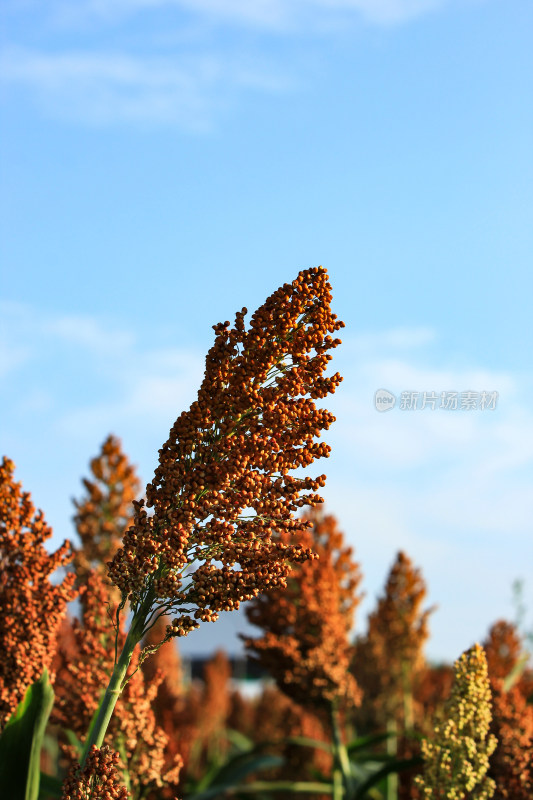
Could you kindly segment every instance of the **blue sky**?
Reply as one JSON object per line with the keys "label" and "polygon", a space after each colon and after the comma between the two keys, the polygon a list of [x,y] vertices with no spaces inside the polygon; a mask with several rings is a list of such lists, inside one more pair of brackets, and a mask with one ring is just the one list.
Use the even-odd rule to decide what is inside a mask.
{"label": "blue sky", "polygon": [[[481,637],[496,618],[512,616],[511,582],[526,578],[526,602],[532,610],[533,428],[531,358],[533,127],[531,32],[533,8],[529,2],[400,0],[81,0],[77,3],[9,0],[3,4],[3,40],[0,58],[1,170],[1,432],[2,450],[17,462],[19,476],[54,526],[56,543],[71,534],[71,504],[90,459],[110,431],[118,435],[146,482],[172,421],[194,399],[214,325],[245,305],[251,310],[302,268],[322,263],[330,272],[336,312],[347,324],[334,364],[346,378],[331,405],[337,415],[330,460],[316,470],[328,472],[327,508],[337,515],[363,566],[367,596],[356,626],[360,631],[398,549],[403,548],[424,571],[435,612],[429,656],[451,659]],[[393,391],[498,391],[495,411],[375,411],[372,398],[379,387]],[[185,639],[183,649],[198,650],[232,638],[243,623],[236,614]]]}

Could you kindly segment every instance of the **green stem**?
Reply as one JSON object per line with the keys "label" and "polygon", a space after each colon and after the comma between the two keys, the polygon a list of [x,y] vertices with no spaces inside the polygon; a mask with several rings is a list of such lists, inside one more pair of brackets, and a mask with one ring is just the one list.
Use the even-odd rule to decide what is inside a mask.
{"label": "green stem", "polygon": [[349,798],[352,786],[351,769],[347,751],[345,746],[342,741],[338,712],[334,703],[330,708],[330,717],[332,730],[334,763],[333,778],[333,792],[335,800],[342,800],[342,798]]}
{"label": "green stem", "polygon": [[344,789],[341,770],[336,767],[334,767],[332,779],[332,790],[333,800],[343,800],[344,794]]}
{"label": "green stem", "polygon": [[[395,719],[390,719],[387,724],[387,731],[392,734],[387,740],[387,754],[392,757],[397,757],[398,744],[397,737],[397,725]],[[395,773],[390,773],[387,777],[386,800],[397,800],[398,794],[398,775]]]}
{"label": "green stem", "polygon": [[85,743],[81,761],[81,766],[83,767],[93,744],[100,748],[102,744],[117,701],[124,687],[126,675],[134,649],[139,640],[136,626],[132,624],[119,658],[115,665],[107,688],[101,701],[96,719],[90,730]]}
{"label": "green stem", "polygon": [[[146,595],[134,614],[121,654],[115,664],[109,683],[98,708],[97,713],[90,726],[80,762],[83,768],[93,744],[99,749],[102,745],[110,720],[119,697],[126,683],[127,672],[135,647],[141,640],[145,632],[145,625],[150,616],[154,599],[153,585],[149,585]],[[119,628],[119,614],[124,605],[122,604],[117,611],[117,636]]]}

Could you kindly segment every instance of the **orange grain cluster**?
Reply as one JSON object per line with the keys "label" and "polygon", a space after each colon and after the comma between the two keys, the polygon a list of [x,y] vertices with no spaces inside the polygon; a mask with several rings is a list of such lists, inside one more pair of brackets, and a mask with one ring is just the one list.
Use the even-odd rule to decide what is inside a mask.
{"label": "orange grain cluster", "polygon": [[74,567],[80,583],[84,586],[92,569],[105,570],[107,562],[114,556],[120,545],[125,531],[132,523],[133,503],[140,493],[140,483],[134,468],[122,450],[120,440],[110,434],[102,445],[100,453],[90,463],[91,477],[82,479],[87,494],[79,501],[74,501],[76,511],[74,522],[80,541],[80,548],[75,550]]}
{"label": "orange grain cluster", "polygon": [[514,624],[504,620],[498,620],[491,627],[483,644],[487,660],[489,675],[492,679],[504,679],[508,677],[515,667],[520,658],[523,648],[521,638]]}
{"label": "orange grain cluster", "polygon": [[[108,589],[103,576],[96,572],[89,575],[82,611],[82,619],[73,621],[73,630],[78,658],[65,659],[55,684],[56,702],[52,718],[59,726],[72,730],[83,742],[99,701],[102,687],[106,684],[114,662],[114,633],[107,613]],[[149,786],[161,787],[165,781],[177,781],[181,764],[178,754],[165,769],[165,751],[168,736],[157,726],[152,706],[158,687],[159,677],[148,686],[140,669],[130,676],[119,700],[108,730],[109,739],[120,753],[129,774],[132,790],[136,795]],[[138,664],[138,655],[134,655],[131,667],[134,671]],[[124,639],[124,632],[119,630],[119,641]]]}
{"label": "orange grain cluster", "polygon": [[[298,562],[310,555],[288,538],[306,525],[292,516],[298,508],[323,502],[315,492],[324,484],[325,476],[296,478],[290,472],[299,467],[307,468],[315,459],[329,455],[329,445],[315,441],[335,418],[313,402],[335,391],[341,376],[324,377],[331,350],[340,342],[331,336],[344,325],[330,311],[331,293],[326,271],[320,267],[302,271],[294,281],[279,288],[252,316],[248,330],[245,324],[246,308],[236,314],[234,328],[227,322],[215,325],[216,341],[207,356],[205,375],[195,403],[178,417],[160,453],[158,468],[146,491],[149,516],[143,502],[135,503],[134,521],[111,565],[108,573],[134,611],[159,608],[181,614],[167,630],[167,636],[185,635],[201,621],[217,620],[220,610],[232,610],[270,586],[284,586],[289,570],[288,560]],[[274,532],[285,532],[287,539],[273,538]]]}
{"label": "orange grain cluster", "polygon": [[511,683],[518,687],[524,698],[533,697],[533,670],[530,659],[528,659],[523,640],[515,624],[504,620],[499,620],[491,626],[483,645],[487,655],[489,674],[491,680],[502,680],[510,679]]}
{"label": "orange grain cluster", "polygon": [[100,750],[93,745],[85,765],[82,769],[79,764],[74,764],[63,782],[61,800],[128,800],[130,794],[122,784],[120,774],[121,766],[119,754],[110,750],[105,744]]}
{"label": "orange grain cluster", "polygon": [[50,667],[54,653],[56,633],[66,610],[66,604],[76,596],[73,587],[74,575],[67,575],[62,582],[52,584],[49,579],[57,569],[71,561],[70,542],[65,542],[53,555],[47,552],[43,544],[52,534],[51,528],[47,525],[41,511],[36,511],[31,501],[30,494],[22,491],[21,484],[14,481],[14,463],[5,457],[0,466],[0,604],[2,611],[0,618],[0,731],[24,696],[27,687],[40,677],[45,667]]}
{"label": "orange grain cluster", "polygon": [[501,680],[492,680],[492,715],[491,732],[497,740],[497,746],[490,759],[490,766],[488,774],[496,782],[496,797],[502,800],[530,800],[533,796],[533,706],[527,704],[518,686],[514,686],[509,692],[504,692]]}
{"label": "orange grain cluster", "polygon": [[327,709],[333,704],[356,704],[359,700],[359,690],[349,668],[352,652],[349,636],[353,623],[354,610],[361,599],[356,593],[361,577],[359,565],[352,561],[352,550],[344,546],[343,536],[333,515],[323,516],[317,511],[310,511],[301,521],[312,526],[299,532],[298,540],[302,546],[315,552],[320,558],[307,561],[294,568],[285,590],[274,588],[261,595],[248,606],[247,613],[249,620],[265,632],[260,638],[243,638],[248,649],[276,681],[280,689],[299,703]]}
{"label": "orange grain cluster", "polygon": [[415,677],[424,667],[423,647],[429,635],[428,620],[431,609],[423,611],[422,607],[426,596],[426,585],[419,571],[404,552],[399,552],[387,578],[384,594],[379,598],[376,610],[369,615],[367,634],[356,641],[353,671],[363,691],[364,697],[359,720],[363,728],[385,728],[389,721],[394,720],[400,730],[411,728],[414,722],[413,693]]}
{"label": "orange grain cluster", "polygon": [[[296,775],[301,780],[316,780],[318,775],[330,775],[333,763],[332,754],[326,750],[330,740],[329,725],[309,708],[297,703],[289,698],[276,687],[267,685],[252,707],[253,726],[248,733],[254,740],[262,744],[271,743],[270,752],[282,756],[283,763],[271,771],[270,777],[274,780],[294,780]],[[293,740],[302,737],[324,743],[324,749],[319,746],[315,748],[300,745]],[[281,796],[288,797],[289,793]]]}

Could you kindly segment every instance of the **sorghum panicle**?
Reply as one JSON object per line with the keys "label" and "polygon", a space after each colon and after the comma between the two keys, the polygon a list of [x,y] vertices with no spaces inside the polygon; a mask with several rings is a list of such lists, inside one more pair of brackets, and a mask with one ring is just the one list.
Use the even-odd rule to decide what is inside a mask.
{"label": "sorghum panicle", "polygon": [[67,603],[77,595],[73,588],[74,574],[68,575],[61,582],[52,584],[49,579],[57,569],[69,563],[72,558],[70,544],[67,540],[53,555],[47,552],[44,543],[53,534],[40,511],[36,511],[31,501],[30,494],[22,491],[21,484],[14,481],[14,463],[5,457],[0,466],[0,604],[2,611],[0,618],[0,731],[25,694],[27,687],[40,677],[45,668],[50,668],[54,654],[57,629],[66,611]]}
{"label": "sorghum panicle", "polygon": [[74,522],[81,546],[75,550],[74,567],[80,584],[85,585],[89,575],[93,569],[105,571],[107,562],[113,557],[119,548],[125,531],[132,523],[133,501],[138,498],[140,491],[140,482],[133,467],[122,450],[120,440],[110,434],[105,441],[98,456],[92,459],[90,466],[92,477],[83,479],[86,495],[79,501],[74,501],[76,511]]}
{"label": "sorghum panicle", "polygon": [[510,677],[514,687],[518,687],[524,698],[533,697],[533,669],[525,648],[523,640],[515,624],[504,620],[500,620],[492,625],[483,644],[487,657],[489,676],[492,680],[504,680]]}
{"label": "sorghum panicle", "polygon": [[79,764],[74,764],[63,782],[61,800],[128,800],[131,796],[123,784],[120,773],[123,769],[118,752],[113,751],[105,744],[100,750],[93,745],[85,765],[82,769]]}
{"label": "sorghum panicle", "polygon": [[314,441],[335,420],[332,414],[314,403],[337,389],[341,376],[323,377],[332,350],[340,341],[331,336],[344,325],[330,311],[331,294],[326,271],[320,267],[302,271],[294,281],[279,288],[252,316],[248,329],[245,324],[246,308],[236,314],[234,328],[227,322],[214,326],[216,339],[206,358],[205,376],[195,403],[178,417],[160,454],[155,476],[146,491],[148,512],[143,502],[135,503],[135,518],[109,568],[109,575],[133,608],[174,610],[181,614],[167,630],[167,635],[185,635],[201,621],[216,620],[221,610],[231,610],[270,587],[284,585],[290,568],[287,561],[297,562],[309,556],[300,546],[273,537],[273,532],[297,533],[307,524],[293,516],[299,508],[323,502],[316,492],[324,484],[325,476],[299,478],[290,472],[330,453],[328,444]]}
{"label": "sorghum panicle", "polygon": [[422,610],[427,590],[422,575],[405,553],[400,550],[388,576],[383,595],[379,598],[377,608],[369,616],[367,633],[356,641],[353,672],[363,691],[363,703],[357,713],[359,722],[363,729],[384,728],[391,719],[395,720],[400,732],[413,726],[412,694],[415,678],[424,666],[423,648],[429,635],[428,618],[433,609]]}
{"label": "sorghum panicle", "polygon": [[514,624],[503,620],[499,620],[491,626],[486,638],[483,643],[490,677],[494,679],[506,679],[514,668],[519,660],[523,650],[521,638]]}
{"label": "sorghum panicle", "polygon": [[494,779],[496,786],[495,798],[499,800],[531,800],[533,796],[533,706],[528,704],[518,686],[514,686],[506,693],[501,680],[494,679],[491,683],[493,703],[492,708],[493,714],[491,733],[497,738],[497,746],[490,759],[489,776]]}
{"label": "sorghum panicle", "polygon": [[[273,780],[294,780],[296,776],[301,780],[316,780],[317,774],[326,775],[331,774],[333,762],[332,755],[327,749],[331,738],[328,722],[321,718],[308,706],[303,706],[290,698],[275,686],[266,685],[254,706],[253,725],[249,734],[258,743],[269,743],[274,753],[282,756],[283,762],[272,774]],[[290,737],[303,737],[323,742],[326,748],[314,748],[302,746],[290,741]],[[324,800],[330,795],[311,795]]]}
{"label": "sorghum panicle", "polygon": [[224,729],[225,723],[230,710],[230,683],[232,675],[231,663],[226,653],[222,650],[217,650],[209,660],[205,663],[203,671],[202,715],[199,724],[200,734],[207,742],[215,732]]}
{"label": "sorghum panicle", "polygon": [[[355,609],[361,598],[356,593],[361,577],[359,566],[352,559],[352,550],[344,546],[343,536],[333,515],[324,516],[315,510],[301,518],[312,527],[298,532],[298,541],[302,546],[315,552],[319,557],[296,565],[285,589],[270,589],[251,602],[247,609],[247,616],[252,623],[263,629],[264,633],[260,638],[243,637],[247,648],[276,681],[281,690],[298,702],[324,709],[330,708],[332,704],[357,704],[361,696],[355,680],[348,669],[353,654],[349,639]],[[280,534],[281,541],[285,541],[286,534]]]}
{"label": "sorghum panicle", "polygon": [[489,731],[491,723],[491,693],[484,649],[477,643],[456,661],[454,668],[454,682],[451,695],[446,705],[443,721],[436,725],[432,739],[422,741],[422,753],[424,760],[424,776],[419,776],[414,780],[425,800],[488,800],[494,796],[495,782],[487,776],[490,758],[496,747],[496,739]]}

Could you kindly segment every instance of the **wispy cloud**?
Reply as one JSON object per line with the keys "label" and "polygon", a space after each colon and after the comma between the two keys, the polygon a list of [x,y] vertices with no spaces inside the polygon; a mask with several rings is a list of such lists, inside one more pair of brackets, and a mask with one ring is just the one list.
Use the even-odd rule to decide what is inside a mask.
{"label": "wispy cloud", "polygon": [[[369,609],[398,548],[405,549],[422,568],[430,589],[430,601],[441,606],[431,625],[436,637],[431,649],[433,656],[455,655],[484,633],[493,619],[510,614],[510,586],[533,556],[531,540],[533,457],[533,414],[527,402],[532,388],[520,374],[440,363],[439,332],[421,328],[402,328],[345,339],[334,360],[345,381],[328,405],[338,418],[327,438],[333,447],[330,461],[316,464],[316,473],[325,471],[329,477],[324,492],[329,509],[338,516],[362,564],[368,596],[359,618]],[[65,536],[70,509],[63,498],[64,486],[74,486],[86,460],[110,431],[123,437],[146,478],[151,476],[157,452],[176,416],[194,399],[203,374],[204,353],[177,347],[143,347],[131,330],[111,321],[84,315],[54,316],[19,305],[0,309],[8,323],[7,362],[11,357],[10,396],[4,399],[8,452],[24,452],[29,471],[48,507],[56,508],[58,535]],[[381,386],[394,390],[490,389],[501,393],[496,412],[398,411],[378,413],[373,406],[374,391]],[[39,489],[39,481],[46,483],[48,472],[55,477]],[[21,348],[25,358],[17,358],[17,348]]]}
{"label": "wispy cloud", "polygon": [[332,23],[341,18],[361,19],[377,25],[388,25],[401,23],[435,10],[445,4],[448,0],[255,0],[251,2],[247,0],[87,0],[74,6],[64,3],[59,6],[63,19],[85,16],[106,20],[126,17],[136,13],[155,13],[162,9],[173,8],[188,12],[194,17],[212,22],[250,26],[271,31],[290,31],[321,27],[331,30]]}
{"label": "wispy cloud", "polygon": [[66,315],[44,321],[42,327],[43,332],[50,334],[94,353],[108,355],[117,352],[122,353],[132,347],[135,337],[131,331],[116,330],[112,331],[102,326],[95,318],[88,315]]}
{"label": "wispy cloud", "polygon": [[[476,364],[457,366],[452,353],[441,363],[438,332],[418,328],[388,331],[345,340],[336,357],[336,366],[346,379],[330,404],[338,419],[328,438],[333,448],[331,462],[324,467],[329,479],[324,492],[330,509],[338,515],[362,563],[369,592],[362,614],[371,609],[376,591],[382,583],[396,551],[405,549],[422,569],[430,589],[430,601],[440,605],[431,626],[437,640],[429,650],[435,658],[459,652],[483,635],[494,619],[510,615],[511,584],[533,557],[531,526],[533,515],[533,414],[527,400],[532,394],[531,380],[518,374],[479,368]],[[398,394],[402,391],[499,391],[496,411],[392,410],[382,414],[374,408],[374,391],[384,387]]]}
{"label": "wispy cloud", "polygon": [[[253,0],[85,0],[75,3],[54,0],[44,8],[31,2],[9,6],[9,15],[20,22],[5,38],[9,42],[0,58],[0,84],[15,88],[17,98],[25,96],[52,116],[94,125],[130,124],[154,126],[173,125],[195,133],[208,131],[227,110],[243,100],[245,92],[277,93],[296,90],[310,66],[301,55],[281,56],[278,48],[272,53],[272,36],[285,40],[319,34],[330,38],[352,24],[395,25],[437,9],[448,0]],[[39,41],[47,43],[38,49],[32,44],[25,44],[25,23],[40,31]],[[102,38],[112,29],[117,48],[102,49]],[[173,36],[180,40],[180,48],[169,46]],[[139,25],[143,25],[142,44],[139,48]],[[227,33],[238,45],[228,43]],[[244,29],[250,29],[254,33],[250,38]],[[64,47],[70,33],[70,47]]]}
{"label": "wispy cloud", "polygon": [[[22,304],[2,304],[0,311],[9,322],[3,348],[6,371],[10,369],[12,382],[20,381],[27,388],[19,394],[32,398],[47,397],[48,426],[62,436],[73,439],[98,441],[106,431],[116,429],[119,424],[134,427],[144,421],[156,426],[161,422],[169,424],[184,406],[191,402],[200,382],[204,363],[201,355],[188,349],[164,347],[143,348],[132,331],[89,315],[43,315]],[[92,387],[90,391],[76,392],[76,385]],[[12,410],[20,408],[17,400]]]}
{"label": "wispy cloud", "polygon": [[273,92],[284,91],[289,83],[274,70],[270,73],[259,65],[240,60],[200,54],[184,58],[135,56],[119,53],[74,52],[64,53],[47,53],[13,47],[5,50],[0,59],[0,79],[4,84],[26,89],[48,110],[63,117],[78,119],[98,125],[119,122],[145,123],[150,125],[175,124],[187,129],[204,130],[209,128],[215,115],[232,102],[232,97],[236,91],[251,90]]}

